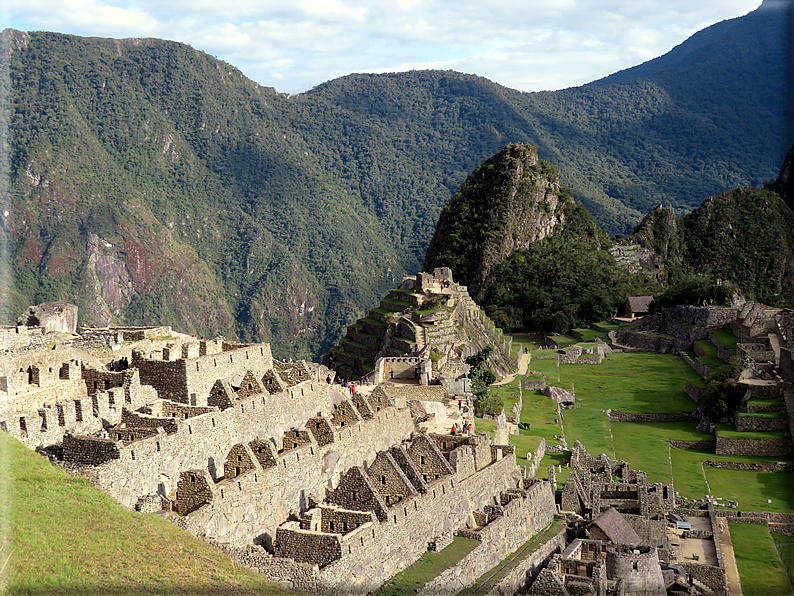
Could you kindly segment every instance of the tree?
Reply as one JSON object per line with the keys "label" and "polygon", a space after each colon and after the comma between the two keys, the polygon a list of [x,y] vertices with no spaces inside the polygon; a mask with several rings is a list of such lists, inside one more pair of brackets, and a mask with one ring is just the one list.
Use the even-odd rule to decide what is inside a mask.
{"label": "tree", "polygon": [[489,393],[489,388],[496,380],[496,376],[488,366],[487,360],[494,348],[490,345],[485,347],[477,353],[470,356],[465,359],[465,363],[470,366],[469,377],[471,381],[472,391],[475,397],[474,402],[475,416],[482,417],[484,413],[495,415],[500,413],[503,407],[502,399]]}

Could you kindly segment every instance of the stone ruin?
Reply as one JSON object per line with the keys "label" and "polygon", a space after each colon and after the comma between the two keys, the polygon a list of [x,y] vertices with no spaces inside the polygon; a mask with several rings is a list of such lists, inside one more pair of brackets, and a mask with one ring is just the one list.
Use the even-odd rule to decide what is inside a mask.
{"label": "stone ruin", "polygon": [[456,533],[482,542],[467,573],[482,573],[494,564],[493,553],[508,554],[550,523],[555,510],[551,484],[530,477],[525,469],[516,465],[514,447],[492,444],[486,435],[455,437],[418,432],[410,407],[398,407],[384,387],[351,395],[326,381],[329,370],[317,364],[274,362],[268,344],[237,344],[129,328],[104,330],[109,347],[134,336],[143,343],[130,349],[130,357],[100,366],[77,360],[31,366],[29,372],[0,376],[0,428],[101,489],[130,510],[165,513],[175,523],[227,551],[235,559],[294,587],[320,593],[368,592],[419,557],[432,544],[442,549]]}
{"label": "stone ruin", "polygon": [[[649,483],[644,472],[632,470],[628,463],[609,460],[604,454],[594,459],[577,440],[572,449],[571,471],[562,493],[559,509],[568,516],[571,541],[563,552],[555,555],[537,575],[528,593],[534,596],[585,594],[604,596],[636,594],[658,596],[681,592],[693,595],[723,593],[728,580],[720,547],[719,524],[713,509],[685,511],[677,508],[672,485]],[[696,526],[700,530],[681,530]],[[697,552],[714,554],[705,556]]]}
{"label": "stone ruin", "polygon": [[474,302],[469,295],[466,287],[455,283],[450,268],[437,268],[431,273],[423,272],[405,278],[398,288],[391,290],[378,306],[348,328],[346,336],[323,356],[323,364],[336,371],[340,378],[354,380],[370,377],[376,383],[393,379],[410,380],[425,384],[438,379],[459,379],[469,370],[462,360],[488,345],[495,347],[488,363],[498,376],[505,376],[515,363],[510,356],[511,339],[503,334]]}

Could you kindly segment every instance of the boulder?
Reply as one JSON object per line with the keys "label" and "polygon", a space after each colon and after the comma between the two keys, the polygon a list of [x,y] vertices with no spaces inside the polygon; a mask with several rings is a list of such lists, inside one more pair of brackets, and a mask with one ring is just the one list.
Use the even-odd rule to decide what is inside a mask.
{"label": "boulder", "polygon": [[64,302],[49,302],[29,307],[27,311],[18,319],[17,325],[32,327],[39,327],[43,328],[45,332],[52,332],[75,333],[77,327],[78,307]]}
{"label": "boulder", "polygon": [[543,395],[551,398],[561,404],[566,403],[575,403],[575,393],[564,390],[558,387],[548,386],[542,390]]}

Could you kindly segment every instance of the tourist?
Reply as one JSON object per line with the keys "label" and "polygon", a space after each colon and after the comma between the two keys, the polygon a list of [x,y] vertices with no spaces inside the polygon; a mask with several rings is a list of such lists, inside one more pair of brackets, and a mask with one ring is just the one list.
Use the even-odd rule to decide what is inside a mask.
{"label": "tourist", "polygon": [[456,435],[456,426],[454,422],[451,429],[451,435],[454,436]]}

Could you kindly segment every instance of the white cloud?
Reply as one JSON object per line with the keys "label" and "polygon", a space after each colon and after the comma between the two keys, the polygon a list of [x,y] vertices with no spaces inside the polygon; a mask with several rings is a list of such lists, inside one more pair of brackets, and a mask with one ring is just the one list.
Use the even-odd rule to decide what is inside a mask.
{"label": "white cloud", "polygon": [[738,17],[756,8],[761,0],[668,0],[662,4],[655,0],[528,0],[520,4],[491,0],[301,0],[286,3],[281,0],[166,0],[3,0],[7,26],[25,29],[44,29],[76,34],[115,37],[159,37],[185,42],[240,67],[247,75],[264,85],[276,86],[279,91],[300,92],[336,76],[351,72],[382,72],[425,67],[448,68],[477,73],[509,87],[525,90],[554,89],[590,81],[662,54],[699,29],[726,18]]}

